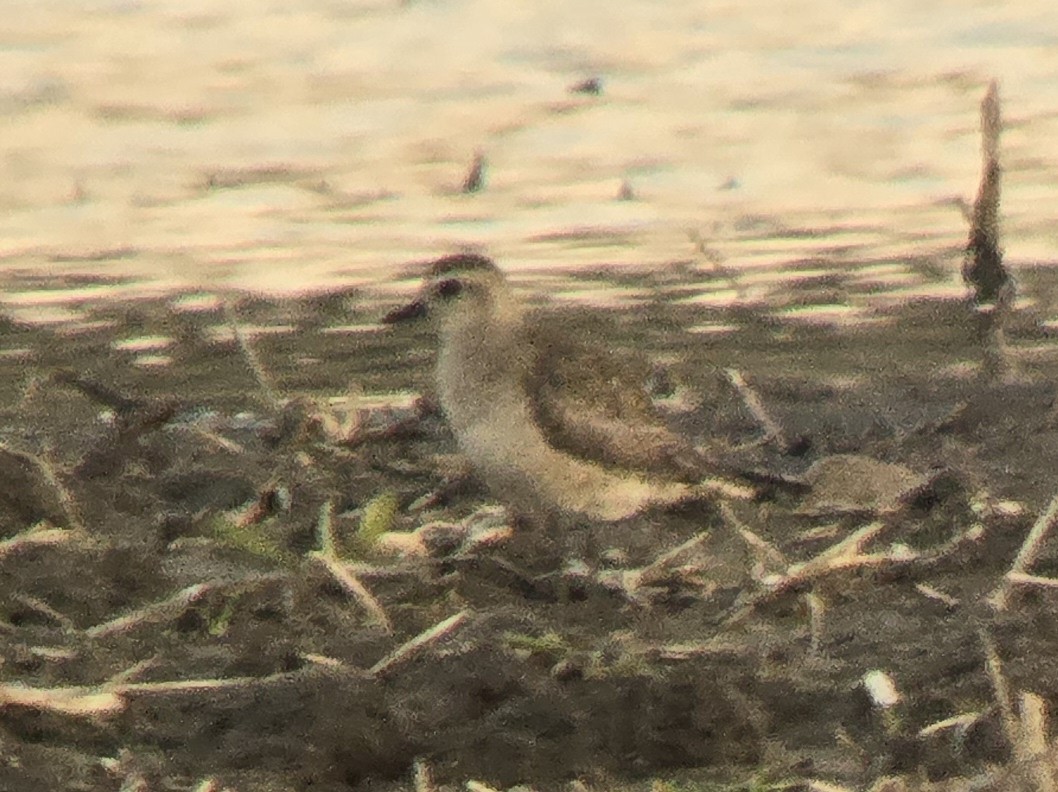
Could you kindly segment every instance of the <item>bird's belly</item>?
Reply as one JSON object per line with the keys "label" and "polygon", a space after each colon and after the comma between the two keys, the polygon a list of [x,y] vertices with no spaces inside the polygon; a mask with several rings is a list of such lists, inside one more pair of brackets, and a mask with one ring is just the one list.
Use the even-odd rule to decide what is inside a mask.
{"label": "bird's belly", "polygon": [[642,509],[656,494],[648,483],[635,476],[608,471],[593,463],[575,458],[552,447],[533,420],[525,395],[500,388],[480,388],[471,399],[461,392],[457,400],[442,390],[441,398],[450,424],[461,448],[495,496],[517,511],[528,514],[573,513],[600,520],[624,519]]}

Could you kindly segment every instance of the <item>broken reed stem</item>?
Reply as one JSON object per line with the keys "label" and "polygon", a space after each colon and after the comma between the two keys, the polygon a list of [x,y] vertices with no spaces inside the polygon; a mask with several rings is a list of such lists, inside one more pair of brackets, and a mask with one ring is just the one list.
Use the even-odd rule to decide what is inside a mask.
{"label": "broken reed stem", "polygon": [[67,631],[73,631],[77,629],[72,619],[63,614],[52,607],[46,602],[38,598],[25,594],[17,594],[13,596],[15,601],[55,622]]}
{"label": "broken reed stem", "polygon": [[160,656],[156,655],[140,661],[114,675],[99,688],[102,690],[110,690],[132,682],[137,677],[158,664],[157,663]]}
{"label": "broken reed stem", "polygon": [[1009,572],[1006,576],[1006,582],[1013,585],[1028,585],[1046,588],[1058,588],[1058,578],[1046,577],[1016,572]]}
{"label": "broken reed stem", "polygon": [[44,481],[55,493],[66,519],[67,527],[83,531],[84,525],[80,510],[74,497],[61,481],[52,463],[44,456],[10,448],[6,444],[0,443],[1,450],[26,462],[35,467]]}
{"label": "broken reed stem", "polygon": [[991,636],[984,629],[980,629],[979,635],[984,651],[986,662],[986,669],[993,688],[1004,729],[1005,735],[1012,747],[1016,747],[1018,743],[1019,726],[1017,717],[1014,711],[1010,690],[1003,672],[1002,662]]}
{"label": "broken reed stem", "polygon": [[321,508],[317,526],[317,533],[320,550],[311,552],[310,556],[319,562],[344,589],[355,598],[387,634],[393,634],[393,625],[381,603],[356,576],[345,562],[338,555],[336,538],[333,527],[333,502],[328,499]]}
{"label": "broken reed stem", "polygon": [[[75,686],[63,688],[36,688],[17,684],[0,684],[0,709],[6,706],[18,706],[80,717],[94,718],[118,714],[126,708],[128,694],[164,694],[222,690],[255,686],[288,679],[289,671],[261,677],[210,678],[153,682],[111,682],[98,686]],[[394,669],[428,647],[452,633],[468,618],[468,612],[462,611],[446,619],[403,644],[372,667],[368,673],[375,678],[383,678]]]}
{"label": "broken reed stem", "polygon": [[219,590],[240,588],[283,580],[288,577],[287,573],[275,573],[252,575],[234,580],[214,580],[189,586],[162,600],[148,604],[129,613],[85,630],[85,635],[91,638],[98,638],[130,630],[143,625],[155,624],[178,618],[193,604],[208,594]]}
{"label": "broken reed stem", "polygon": [[746,297],[745,290],[733,271],[724,266],[722,256],[709,250],[705,240],[698,229],[691,229],[688,233],[690,240],[698,252],[712,267],[715,273],[727,280],[731,289],[736,292],[738,302],[743,302]]}
{"label": "broken reed stem", "polygon": [[654,582],[673,566],[682,563],[684,558],[710,537],[707,531],[697,534],[678,546],[662,554],[647,566],[637,571],[634,578],[635,586],[648,585]]}
{"label": "broken reed stem", "polygon": [[815,655],[820,655],[825,630],[826,608],[825,599],[813,590],[805,594],[805,601],[809,612],[810,622],[810,652]]}
{"label": "broken reed stem", "polygon": [[53,465],[46,458],[27,455],[36,464],[47,482],[56,493],[65,514],[70,528],[84,530],[84,523],[80,509],[76,501],[70,492],[60,480]]}
{"label": "broken reed stem", "polygon": [[415,792],[436,792],[436,787],[433,781],[432,772],[429,764],[421,757],[417,757],[413,763],[413,780]]}
{"label": "broken reed stem", "polygon": [[1040,696],[1026,691],[1019,695],[1019,710],[1020,714],[1019,729],[1020,734],[1019,742],[1015,747],[1016,754],[1020,760],[1030,766],[1030,770],[1036,781],[1036,789],[1040,792],[1055,792],[1056,786],[1053,769],[1049,760],[1047,710],[1046,704]]}
{"label": "broken reed stem", "polygon": [[84,634],[91,638],[98,638],[127,631],[134,627],[168,621],[179,617],[191,605],[218,586],[216,581],[191,585],[160,601],[152,603],[125,615],[86,629]]}
{"label": "broken reed stem", "polygon": [[312,551],[310,556],[319,562],[346,591],[353,596],[387,634],[393,634],[393,625],[380,602],[352,572],[346,563],[335,557],[319,551]]}
{"label": "broken reed stem", "polygon": [[465,787],[468,792],[498,792],[497,789],[477,780],[469,780],[465,782]]}
{"label": "broken reed stem", "polygon": [[727,379],[738,393],[754,418],[763,428],[765,432],[764,442],[775,441],[781,448],[786,448],[788,444],[784,436],[783,429],[769,414],[755,391],[751,388],[737,369],[727,368],[723,370]]}
{"label": "broken reed stem", "polygon": [[374,665],[368,672],[375,677],[383,677],[392,671],[395,667],[408,660],[423,650],[428,646],[437,642],[459,628],[468,617],[468,612],[464,610],[442,621],[403,644]]}
{"label": "broken reed stem", "polygon": [[39,545],[56,545],[69,541],[79,534],[73,530],[47,527],[38,524],[7,539],[0,541],[0,558],[19,551],[27,547]]}
{"label": "broken reed stem", "polygon": [[1003,610],[1007,607],[1010,589],[1010,584],[1020,576],[1024,576],[1040,551],[1044,539],[1058,518],[1058,494],[1056,494],[1042,515],[1037,519],[1022,545],[1009,570],[991,596],[990,601],[995,610]]}
{"label": "broken reed stem", "polygon": [[776,546],[756,534],[737,517],[729,504],[720,502],[719,509],[721,516],[731,529],[735,531],[747,546],[750,552],[756,557],[758,566],[762,569],[778,572],[786,570],[789,565],[787,558]]}
{"label": "broken reed stem", "polygon": [[321,507],[317,525],[317,535],[319,551],[322,555],[331,558],[338,558],[337,541],[333,526],[334,507],[332,499],[328,499]]}
{"label": "broken reed stem", "polygon": [[271,377],[257,353],[250,342],[242,332],[240,327],[229,306],[225,305],[225,313],[237,344],[242,352],[246,361],[258,384],[273,408],[278,408],[282,405],[282,401]]}
{"label": "broken reed stem", "polygon": [[236,442],[223,437],[214,432],[199,426],[187,426],[185,430],[224,451],[233,455],[241,456],[247,452],[244,446]]}
{"label": "broken reed stem", "polygon": [[127,705],[126,697],[130,694],[165,694],[242,688],[289,678],[289,671],[261,677],[210,678],[153,682],[138,682],[118,684],[107,686],[75,686],[63,688],[35,688],[14,684],[0,685],[0,709],[7,704],[71,715],[91,717],[110,715],[123,711]]}
{"label": "broken reed stem", "polygon": [[827,575],[843,570],[871,566],[882,566],[907,559],[889,554],[864,554],[860,551],[863,545],[873,539],[887,527],[887,523],[879,521],[867,525],[805,562],[789,566],[785,575],[780,576],[764,590],[756,594],[734,611],[723,623],[726,628],[742,622],[761,605],[792,591],[796,592],[812,585]]}

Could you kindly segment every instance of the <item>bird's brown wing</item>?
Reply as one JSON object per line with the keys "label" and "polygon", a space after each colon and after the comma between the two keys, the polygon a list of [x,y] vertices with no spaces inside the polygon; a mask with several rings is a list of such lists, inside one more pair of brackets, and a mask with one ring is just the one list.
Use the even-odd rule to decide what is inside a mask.
{"label": "bird's brown wing", "polygon": [[533,349],[532,362],[526,372],[525,383],[537,422],[552,445],[566,452],[606,465],[679,480],[698,481],[709,472],[707,463],[690,442],[665,426],[647,391],[647,383],[653,370],[646,362],[622,351],[620,361],[612,349],[603,345],[590,350],[547,326],[539,326],[528,330],[528,339]]}

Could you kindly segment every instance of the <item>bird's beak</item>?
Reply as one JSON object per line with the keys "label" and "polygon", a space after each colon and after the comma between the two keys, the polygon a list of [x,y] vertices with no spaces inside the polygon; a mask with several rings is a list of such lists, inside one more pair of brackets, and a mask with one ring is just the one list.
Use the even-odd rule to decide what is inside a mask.
{"label": "bird's beak", "polygon": [[396,308],[384,316],[380,321],[384,324],[393,324],[417,319],[425,317],[427,313],[427,308],[424,300],[417,300],[400,307]]}

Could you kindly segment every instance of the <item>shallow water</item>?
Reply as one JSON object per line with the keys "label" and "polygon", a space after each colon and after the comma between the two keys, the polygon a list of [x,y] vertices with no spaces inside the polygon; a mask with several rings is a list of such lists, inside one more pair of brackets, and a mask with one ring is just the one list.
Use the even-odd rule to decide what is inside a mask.
{"label": "shallow water", "polygon": [[[873,306],[920,295],[955,295],[966,224],[959,201],[972,201],[980,167],[978,105],[991,78],[1000,80],[1005,116],[1003,214],[1007,260],[1020,272],[1058,260],[1058,15],[1042,0],[1002,5],[975,2],[765,3],[628,3],[360,2],[250,3],[23,0],[10,5],[0,37],[0,102],[6,122],[0,140],[0,295],[5,311],[25,320],[77,322],[80,303],[180,291],[289,293],[362,285],[375,300],[409,286],[407,265],[462,246],[487,250],[528,287],[566,301],[623,305],[658,296],[621,283],[624,268],[663,284],[680,261],[680,292],[666,297],[715,304],[767,305],[793,318],[834,323],[861,322]],[[477,151],[486,156],[485,189],[465,196],[459,188]],[[602,94],[571,93],[571,85],[598,76]]]}

